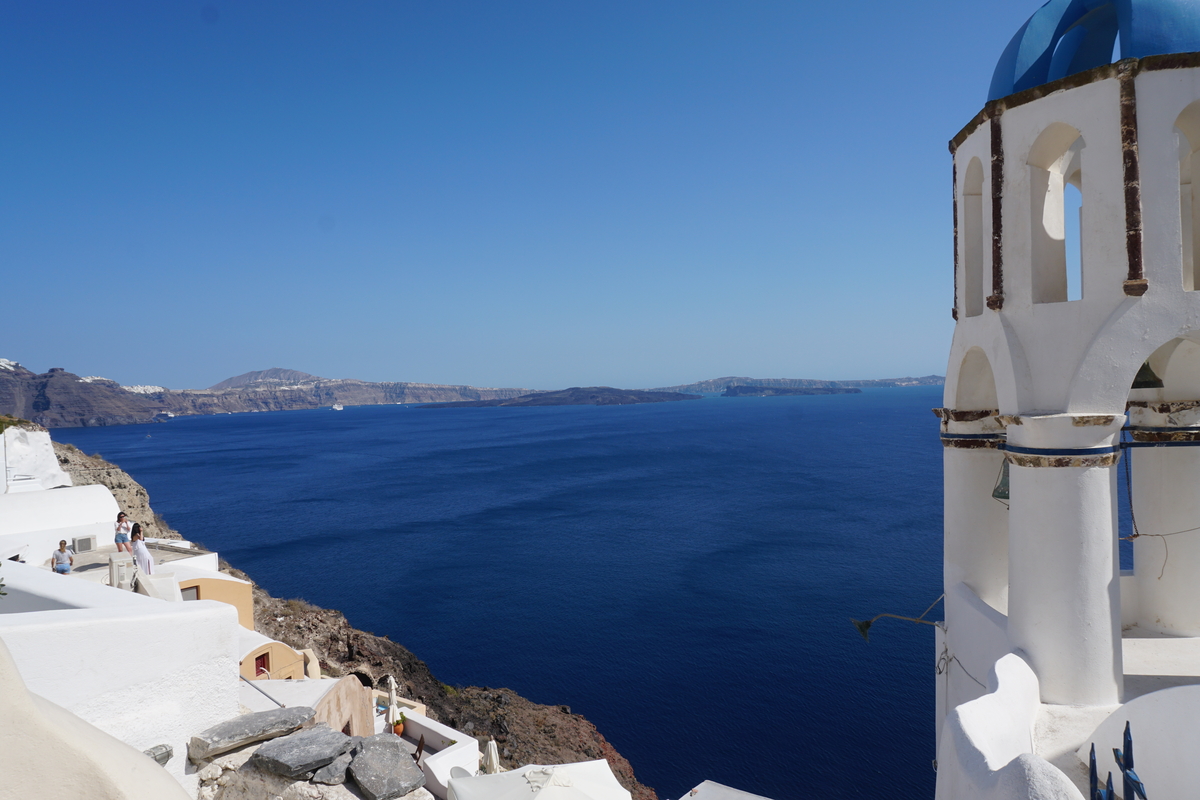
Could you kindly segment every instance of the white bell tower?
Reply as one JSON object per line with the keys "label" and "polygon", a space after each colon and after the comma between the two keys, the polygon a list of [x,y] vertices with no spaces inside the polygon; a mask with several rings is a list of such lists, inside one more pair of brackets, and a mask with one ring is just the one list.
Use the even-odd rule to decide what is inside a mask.
{"label": "white bell tower", "polygon": [[[1015,652],[1033,673],[1041,706],[1114,709],[1144,691],[1127,680],[1123,636],[1200,637],[1200,202],[1192,186],[1200,184],[1200,51],[1200,7],[1186,0],[1050,1],[1023,27],[1000,61],[988,104],[950,143],[954,166],[955,328],[941,416],[945,490],[945,621],[938,633],[937,730],[957,707],[995,690],[995,662]],[[1121,573],[1118,554],[1118,486],[1128,468],[1136,532],[1133,571]],[[1006,470],[1009,499],[997,499],[992,492]],[[1118,30],[1124,59],[1108,64]],[[1200,662],[1188,679],[1200,684]]]}

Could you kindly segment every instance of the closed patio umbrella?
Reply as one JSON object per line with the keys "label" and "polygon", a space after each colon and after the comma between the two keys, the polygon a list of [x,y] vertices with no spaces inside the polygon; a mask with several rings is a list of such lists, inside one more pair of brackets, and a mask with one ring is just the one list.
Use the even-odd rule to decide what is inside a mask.
{"label": "closed patio umbrella", "polygon": [[632,800],[630,793],[619,784],[605,759],[552,766],[530,765],[508,772],[450,779],[450,788],[456,800]]}
{"label": "closed patio umbrella", "polygon": [[485,747],[482,762],[482,771],[486,774],[500,774],[503,770],[500,763],[497,743],[493,740],[489,739]]}
{"label": "closed patio umbrella", "polygon": [[387,677],[389,703],[385,718],[390,730],[390,727],[400,721],[400,712],[397,701],[397,686],[393,676],[389,675]]}

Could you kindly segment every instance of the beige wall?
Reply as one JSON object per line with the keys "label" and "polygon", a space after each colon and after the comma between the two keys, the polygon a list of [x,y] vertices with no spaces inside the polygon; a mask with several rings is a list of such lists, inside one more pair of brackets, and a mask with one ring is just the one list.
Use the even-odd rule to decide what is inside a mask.
{"label": "beige wall", "polygon": [[255,676],[255,659],[264,653],[268,654],[270,678],[278,680],[293,679],[299,680],[305,678],[304,659],[301,654],[284,644],[277,642],[270,642],[257,648],[243,658],[240,665],[240,674],[247,679],[265,678],[269,676]]}
{"label": "beige wall", "polygon": [[324,722],[334,730],[342,731],[348,723],[351,735],[367,737],[374,734],[373,693],[368,689],[354,676],[345,676],[316,704],[315,722]]}
{"label": "beige wall", "polygon": [[253,598],[251,585],[244,582],[205,578],[192,578],[178,580],[180,590],[194,587],[198,589],[200,599],[221,601],[237,608],[239,625],[250,630],[255,630],[254,623]]}

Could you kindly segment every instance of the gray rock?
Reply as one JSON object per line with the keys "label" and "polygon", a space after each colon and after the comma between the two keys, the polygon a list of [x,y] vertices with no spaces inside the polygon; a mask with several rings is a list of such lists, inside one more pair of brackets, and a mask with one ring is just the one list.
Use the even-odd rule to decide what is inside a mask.
{"label": "gray rock", "polygon": [[223,722],[204,731],[192,738],[188,747],[188,756],[195,763],[258,741],[268,740],[291,733],[313,718],[315,711],[307,706],[277,709],[243,715]]}
{"label": "gray rock", "polygon": [[344,783],[347,770],[352,760],[352,755],[348,752],[339,756],[327,765],[316,771],[311,778],[311,782],[327,785],[336,785]]}
{"label": "gray rock", "polygon": [[288,777],[301,778],[329,764],[352,747],[353,742],[350,737],[322,724],[271,741],[261,746],[251,758],[251,762],[263,769]]}
{"label": "gray rock", "polygon": [[403,796],[425,785],[426,779],[408,752],[403,748],[400,738],[393,734],[385,733],[365,738],[357,748],[349,769],[350,774],[368,800],[390,800]]}

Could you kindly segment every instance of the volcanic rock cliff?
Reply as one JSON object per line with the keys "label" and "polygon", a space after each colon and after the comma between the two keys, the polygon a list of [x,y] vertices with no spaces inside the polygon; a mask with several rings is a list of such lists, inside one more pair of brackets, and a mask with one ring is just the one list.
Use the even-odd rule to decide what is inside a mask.
{"label": "volcanic rock cliff", "polygon": [[112,380],[95,377],[81,377],[58,367],[38,375],[14,362],[0,359],[0,413],[25,418],[48,428],[76,427],[150,423],[171,415],[192,415],[322,408],[340,403],[345,406],[405,403],[431,403],[503,399],[527,394],[529,390],[397,382],[374,383],[352,379],[330,380],[291,370],[275,369],[243,374],[205,390],[171,390],[155,386],[124,387]]}
{"label": "volcanic rock cliff", "polygon": [[[564,705],[539,705],[509,690],[480,687],[450,687],[438,681],[423,661],[397,642],[353,628],[342,612],[319,608],[299,599],[277,599],[254,583],[255,621],[257,631],[298,649],[311,648],[317,653],[324,674],[332,676],[354,675],[365,684],[380,687],[388,674],[396,678],[402,694],[426,704],[431,717],[477,737],[482,743],[493,737],[497,743],[503,765],[510,769],[527,763],[552,764],[606,758],[620,783],[632,793],[634,800],[658,800],[654,790],[639,783],[629,762],[617,752],[593,724]],[[147,490],[116,465],[106,461],[98,454],[87,456],[70,444],[53,443],[61,467],[71,476],[75,485],[102,484],[112,490],[121,508],[135,521],[143,523],[151,537],[181,538],[150,506]],[[251,577],[222,561],[222,571],[252,583]]]}

